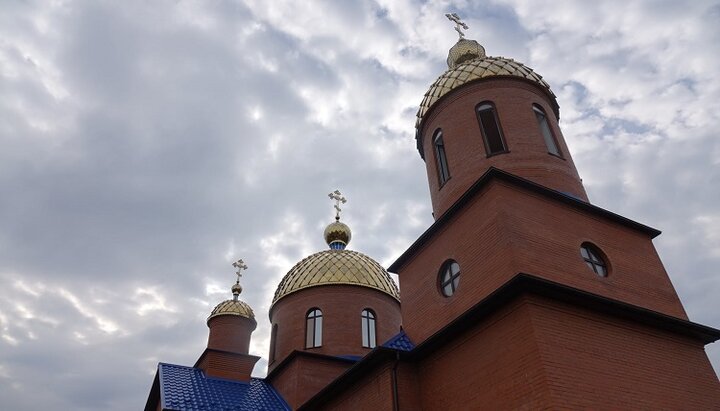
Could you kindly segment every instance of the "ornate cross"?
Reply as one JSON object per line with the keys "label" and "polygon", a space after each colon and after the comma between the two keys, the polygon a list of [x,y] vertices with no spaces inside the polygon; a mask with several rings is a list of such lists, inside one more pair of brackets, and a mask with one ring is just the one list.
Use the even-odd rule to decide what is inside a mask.
{"label": "ornate cross", "polygon": [[240,279],[242,275],[242,271],[247,269],[248,267],[243,263],[245,262],[241,259],[240,259],[235,262],[231,265],[237,269],[236,274],[238,277],[237,281],[239,284]]}
{"label": "ornate cross", "polygon": [[328,193],[329,198],[336,201],[336,203],[334,207],[336,211],[336,215],[335,219],[339,221],[340,217],[340,212],[342,211],[340,207],[341,202],[342,204],[346,203],[346,198],[342,196],[339,190],[335,190],[335,191],[329,194]]}
{"label": "ornate cross", "polygon": [[461,38],[462,40],[465,36],[462,30],[462,29],[466,30],[470,29],[469,28],[460,18],[456,13],[448,13],[444,15],[451,21],[455,23],[456,23],[455,30],[458,32],[460,40]]}

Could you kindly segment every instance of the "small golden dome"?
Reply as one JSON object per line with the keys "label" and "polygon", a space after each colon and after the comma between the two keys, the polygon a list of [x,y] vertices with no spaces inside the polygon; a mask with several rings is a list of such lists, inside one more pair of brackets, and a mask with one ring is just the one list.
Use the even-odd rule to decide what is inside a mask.
{"label": "small golden dome", "polygon": [[350,242],[352,235],[350,228],[345,224],[339,221],[335,221],[327,226],[324,232],[324,238],[327,244],[332,246],[332,244],[339,241],[343,243],[343,249]]}
{"label": "small golden dome", "polygon": [[348,250],[335,250],[331,249],[312,254],[299,262],[287,273],[278,286],[273,301],[273,305],[283,297],[300,290],[311,287],[325,285],[356,285],[375,289],[384,292],[399,301],[399,292],[395,283],[384,268],[371,258],[359,252]]}
{"label": "small golden dome", "polygon": [[469,40],[462,38],[449,50],[447,61],[447,64],[450,69],[457,67],[461,63],[477,58],[482,58],[486,57],[485,51],[484,47],[474,40]]}
{"label": "small golden dome", "polygon": [[227,315],[231,315],[243,317],[250,319],[254,321],[255,319],[253,311],[249,305],[242,301],[233,299],[224,301],[217,305],[213,310],[207,320],[209,322],[213,318],[218,316]]}

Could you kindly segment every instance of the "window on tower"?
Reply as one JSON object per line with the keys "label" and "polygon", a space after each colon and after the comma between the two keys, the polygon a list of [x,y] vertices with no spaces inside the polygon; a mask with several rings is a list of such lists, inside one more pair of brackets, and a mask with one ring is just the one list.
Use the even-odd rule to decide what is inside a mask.
{"label": "window on tower", "polygon": [[450,177],[449,169],[444,145],[442,129],[439,129],[435,132],[433,140],[439,178],[440,186],[444,185],[445,183]]}
{"label": "window on tower", "polygon": [[547,117],[543,109],[537,104],[533,104],[533,110],[537,119],[541,131],[548,151],[549,153],[557,156],[562,157],[562,155],[560,151],[556,140],[547,120]]}
{"label": "window on tower", "polygon": [[373,311],[369,309],[365,309],[362,311],[361,318],[362,342],[362,346],[366,348],[376,348],[376,319],[375,315]]}
{"label": "window on tower", "polygon": [[502,133],[496,111],[494,105],[488,102],[485,102],[478,105],[476,109],[477,115],[485,146],[487,156],[491,156],[496,154],[503,153],[508,151]]}
{"label": "window on tower", "polygon": [[277,336],[278,326],[279,325],[275,324],[272,327],[271,335],[271,339],[270,354],[269,363],[273,363],[275,361],[276,357],[276,352]]}
{"label": "window on tower", "polygon": [[582,257],[586,263],[589,268],[598,275],[605,278],[608,274],[608,266],[602,254],[598,248],[592,244],[588,243],[582,243],[580,252]]}
{"label": "window on tower", "polygon": [[314,348],[322,346],[322,311],[317,308],[313,308],[307,313],[306,320],[306,348]]}
{"label": "window on tower", "polygon": [[441,293],[445,296],[448,297],[452,296],[457,290],[459,283],[460,271],[459,264],[453,260],[447,260],[441,268],[439,275],[439,285]]}

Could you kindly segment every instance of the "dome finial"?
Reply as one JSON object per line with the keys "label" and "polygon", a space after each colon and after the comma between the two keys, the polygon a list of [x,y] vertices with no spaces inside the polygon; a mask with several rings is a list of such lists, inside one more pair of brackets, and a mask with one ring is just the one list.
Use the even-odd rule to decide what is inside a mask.
{"label": "dome finial", "polygon": [[469,28],[460,18],[456,13],[449,13],[445,15],[448,19],[456,24],[455,29],[459,33],[459,38],[457,42],[449,51],[447,60],[447,64],[450,69],[453,69],[461,64],[478,58],[482,58],[486,57],[485,51],[484,47],[474,40],[465,39],[465,35],[462,30],[468,30]]}
{"label": "dome finial", "polygon": [[233,296],[233,300],[237,302],[240,292],[241,294],[242,288],[240,285],[240,279],[242,276],[242,271],[248,268],[242,259],[240,259],[235,262],[231,265],[237,269],[236,273],[237,277],[236,283],[231,288]]}
{"label": "dome finial", "polygon": [[328,195],[330,199],[335,200],[336,204],[335,203],[334,207],[336,211],[336,218],[335,216],[336,221],[340,221],[340,212],[342,211],[339,204],[343,203],[343,204],[347,202],[346,197],[342,196],[339,190],[335,190],[335,191],[329,194]]}
{"label": "dome finial", "polygon": [[462,29],[466,30],[470,29],[469,28],[461,19],[456,13],[446,13],[445,15],[448,19],[456,24],[456,25],[454,29],[458,32],[459,36],[459,40],[464,39],[465,35]]}
{"label": "dome finial", "polygon": [[336,190],[328,195],[328,197],[336,202],[334,206],[336,213],[335,219],[336,221],[327,226],[324,232],[324,238],[331,249],[338,250],[344,250],[351,238],[351,230],[347,225],[339,221],[341,209],[339,204],[347,202],[346,198],[341,194],[339,190]]}

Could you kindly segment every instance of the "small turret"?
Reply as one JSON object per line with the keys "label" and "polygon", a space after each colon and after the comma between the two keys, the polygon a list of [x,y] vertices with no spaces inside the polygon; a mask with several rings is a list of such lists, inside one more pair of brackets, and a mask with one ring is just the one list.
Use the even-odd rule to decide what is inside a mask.
{"label": "small turret", "polygon": [[239,295],[242,291],[242,287],[239,282],[243,270],[248,269],[241,258],[232,265],[236,268],[237,281],[231,288],[233,298],[219,303],[212,311],[207,321],[209,332],[207,348],[198,360],[195,366],[202,369],[209,375],[219,377],[246,381],[250,379],[252,369],[260,357],[249,355],[249,347],[251,336],[257,325],[252,308],[247,304],[239,299]]}

